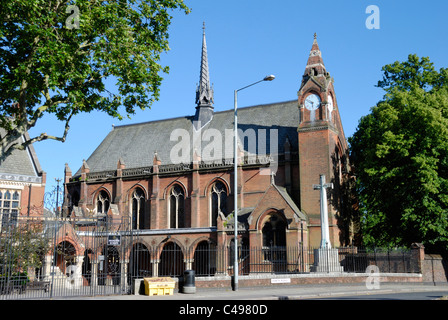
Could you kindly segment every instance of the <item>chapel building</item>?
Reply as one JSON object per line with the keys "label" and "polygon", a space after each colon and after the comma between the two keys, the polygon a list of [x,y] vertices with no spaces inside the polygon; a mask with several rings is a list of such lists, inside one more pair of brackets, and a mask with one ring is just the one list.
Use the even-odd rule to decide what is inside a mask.
{"label": "chapel building", "polygon": [[74,173],[66,164],[65,173],[65,197],[63,211],[64,216],[77,218],[106,217],[117,221],[128,218],[131,230],[137,230],[142,245],[149,247],[163,247],[173,243],[187,252],[203,245],[228,246],[232,244],[235,228],[233,216],[235,191],[238,199],[238,244],[249,247],[318,247],[320,242],[320,192],[313,189],[313,184],[318,184],[320,175],[325,175],[328,182],[333,183],[333,189],[328,189],[328,204],[330,239],[333,246],[346,245],[343,235],[346,231],[339,221],[342,214],[340,188],[349,167],[347,155],[348,147],[340,118],[339,109],[332,78],[326,68],[315,36],[298,91],[298,99],[290,101],[238,108],[238,154],[237,185],[234,184],[234,165],[233,140],[234,110],[214,111],[214,94],[209,75],[206,39],[204,30],[199,83],[196,92],[196,110],[189,116],[114,127],[87,160],[83,161],[81,168]]}

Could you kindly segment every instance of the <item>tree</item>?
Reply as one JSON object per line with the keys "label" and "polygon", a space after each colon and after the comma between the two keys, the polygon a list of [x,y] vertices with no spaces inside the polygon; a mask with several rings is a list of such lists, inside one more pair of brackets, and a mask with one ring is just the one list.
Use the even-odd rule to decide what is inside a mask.
{"label": "tree", "polygon": [[408,60],[402,63],[397,62],[383,67],[383,80],[378,82],[378,86],[386,91],[384,98],[372,108],[370,114],[361,118],[356,131],[349,141],[351,148],[351,160],[355,167],[357,179],[357,189],[362,217],[362,231],[365,244],[372,245],[397,246],[401,245],[408,246],[413,242],[422,242],[428,247],[443,249],[448,248],[448,70],[441,68],[437,73],[428,58],[419,59],[416,55],[409,55]]}
{"label": "tree", "polygon": [[50,242],[51,238],[45,235],[45,227],[42,220],[29,220],[25,222],[22,221],[8,224],[3,223],[0,232],[0,277],[5,278],[11,278],[21,274],[26,275],[28,271],[41,268],[43,264],[43,259],[50,249]]}
{"label": "tree", "polygon": [[[0,124],[2,134],[0,138],[0,161],[4,160],[14,149],[23,149],[34,142],[50,139],[64,142],[68,133],[70,120],[76,114],[98,110],[118,119],[134,114],[136,108],[143,109],[150,106],[159,96],[159,87],[162,80],[161,73],[167,73],[169,69],[159,64],[160,54],[168,50],[168,28],[172,18],[168,11],[176,9],[189,13],[189,8],[180,0],[115,0],[111,1],[89,0],[64,1],[60,0],[1,0],[0,5]],[[66,125],[61,137],[52,136],[44,132],[23,142],[19,139],[46,114],[53,114]],[[107,78],[115,79],[118,93],[114,94],[104,86]]]}

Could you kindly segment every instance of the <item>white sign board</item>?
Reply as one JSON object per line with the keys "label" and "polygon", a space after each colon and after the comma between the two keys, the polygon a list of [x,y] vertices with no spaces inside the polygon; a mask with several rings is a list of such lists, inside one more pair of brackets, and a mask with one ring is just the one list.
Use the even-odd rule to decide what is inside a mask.
{"label": "white sign board", "polygon": [[291,283],[291,279],[289,278],[274,278],[272,279],[271,280],[271,284],[290,283]]}

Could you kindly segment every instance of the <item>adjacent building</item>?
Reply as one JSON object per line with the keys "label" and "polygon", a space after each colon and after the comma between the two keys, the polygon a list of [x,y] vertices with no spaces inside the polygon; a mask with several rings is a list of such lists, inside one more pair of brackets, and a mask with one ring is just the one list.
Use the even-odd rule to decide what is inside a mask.
{"label": "adjacent building", "polygon": [[[15,225],[20,217],[39,217],[43,215],[44,209],[44,199],[46,178],[46,174],[42,169],[32,144],[23,150],[15,149],[4,161],[0,162],[0,207],[1,225],[11,224]],[[30,137],[26,134],[20,138],[22,142]],[[0,134],[5,134],[2,130]]]}

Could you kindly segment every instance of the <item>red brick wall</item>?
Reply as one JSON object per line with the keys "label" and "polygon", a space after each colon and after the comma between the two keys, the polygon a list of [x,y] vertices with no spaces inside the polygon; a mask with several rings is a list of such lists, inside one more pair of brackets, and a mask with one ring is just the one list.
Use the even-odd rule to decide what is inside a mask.
{"label": "red brick wall", "polygon": [[[45,189],[46,178],[46,174],[44,173],[41,184],[36,184],[24,185],[23,189],[21,189],[20,208],[21,208],[20,213],[21,216],[43,216],[44,201]],[[62,204],[63,199],[60,199],[60,204]]]}

